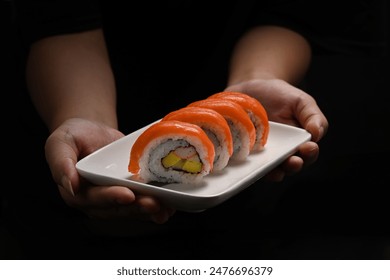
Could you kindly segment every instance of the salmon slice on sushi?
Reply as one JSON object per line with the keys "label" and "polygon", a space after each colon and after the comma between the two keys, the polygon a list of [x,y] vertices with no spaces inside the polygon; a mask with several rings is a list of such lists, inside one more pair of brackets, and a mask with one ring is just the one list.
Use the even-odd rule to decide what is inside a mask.
{"label": "salmon slice on sushi", "polygon": [[203,99],[190,103],[187,107],[199,107],[211,109],[216,111],[222,115],[225,118],[229,125],[233,141],[233,153],[231,158],[237,160],[245,160],[250,153],[254,145],[255,141],[255,128],[247,113],[241,106],[236,103],[232,101],[220,99]]}
{"label": "salmon slice on sushi", "polygon": [[229,160],[233,153],[233,141],[229,126],[225,118],[221,114],[214,110],[206,108],[196,107],[186,107],[173,111],[162,118],[162,121],[171,120],[177,120],[195,124],[201,127],[206,133],[214,145],[215,151],[215,156],[213,166],[213,171],[218,171],[223,169],[228,164]]}
{"label": "salmon slice on sushi", "polygon": [[241,106],[248,114],[256,129],[256,138],[254,146],[252,151],[259,151],[263,150],[267,142],[269,133],[269,122],[267,113],[265,109],[261,103],[255,98],[248,95],[244,93],[238,92],[225,91],[216,93],[207,98],[222,98],[230,100],[235,102]]}
{"label": "salmon slice on sushi", "polygon": [[213,164],[215,155],[214,146],[205,132],[197,125],[180,121],[173,120],[169,121],[161,121],[153,124],[140,134],[134,143],[131,149],[128,171],[139,176],[140,179],[146,182],[152,182],[196,184],[201,182],[204,176],[208,175],[213,169]]}

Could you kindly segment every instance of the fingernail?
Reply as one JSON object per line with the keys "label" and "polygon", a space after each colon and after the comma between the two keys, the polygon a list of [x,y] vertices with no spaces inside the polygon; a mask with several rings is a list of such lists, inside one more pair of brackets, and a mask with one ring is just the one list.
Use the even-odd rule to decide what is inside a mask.
{"label": "fingernail", "polygon": [[63,176],[61,180],[61,186],[73,196],[75,196],[71,183],[71,182],[67,176]]}

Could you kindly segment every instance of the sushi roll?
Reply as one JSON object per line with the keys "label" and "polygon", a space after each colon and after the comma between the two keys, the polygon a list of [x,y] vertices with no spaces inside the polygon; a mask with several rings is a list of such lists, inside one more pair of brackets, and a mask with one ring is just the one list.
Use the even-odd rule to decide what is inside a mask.
{"label": "sushi roll", "polygon": [[161,121],[153,124],[140,134],[131,148],[128,169],[132,174],[138,175],[140,179],[146,182],[179,183],[197,183],[201,182],[203,177],[207,175],[212,171],[215,153],[213,144],[205,132],[198,125],[180,121],[172,120],[170,121]]}
{"label": "sushi roll", "polygon": [[247,158],[251,151],[254,145],[255,141],[255,128],[249,117],[246,112],[241,106],[236,103],[232,101],[221,99],[210,99],[212,98],[195,101],[189,104],[188,107],[199,107],[211,109],[215,110],[219,113],[225,118],[229,125],[233,141],[233,153],[231,159],[239,160],[243,160]]}
{"label": "sushi roll", "polygon": [[177,120],[195,124],[201,127],[205,132],[213,143],[215,150],[215,156],[213,164],[213,171],[218,171],[223,169],[227,165],[229,160],[233,153],[233,141],[229,126],[225,118],[221,114],[214,110],[206,108],[196,107],[185,107],[171,112],[162,118],[162,121],[171,120]]}
{"label": "sushi roll", "polygon": [[269,122],[267,113],[265,109],[261,103],[255,98],[243,93],[239,92],[231,92],[226,91],[215,93],[207,98],[223,98],[234,101],[240,105],[248,114],[256,129],[256,138],[254,146],[252,151],[259,151],[263,150],[265,145],[266,145],[269,133]]}

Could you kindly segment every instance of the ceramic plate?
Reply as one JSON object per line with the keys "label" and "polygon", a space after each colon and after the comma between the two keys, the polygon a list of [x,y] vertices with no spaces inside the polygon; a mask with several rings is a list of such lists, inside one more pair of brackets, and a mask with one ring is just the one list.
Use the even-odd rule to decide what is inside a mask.
{"label": "ceramic plate", "polygon": [[180,184],[143,183],[133,179],[133,174],[129,173],[127,169],[131,147],[136,139],[147,127],[142,128],[98,150],[79,161],[76,166],[80,175],[96,185],[120,185],[128,187],[136,192],[156,196],[164,203],[179,210],[191,212],[202,211],[220,204],[243,190],[258,180],[296,151],[297,147],[306,141],[310,140],[311,136],[306,130],[270,121],[270,128],[269,137],[265,149],[260,152],[250,154],[245,161],[241,162],[230,161],[228,165],[220,172],[207,175],[200,185]]}

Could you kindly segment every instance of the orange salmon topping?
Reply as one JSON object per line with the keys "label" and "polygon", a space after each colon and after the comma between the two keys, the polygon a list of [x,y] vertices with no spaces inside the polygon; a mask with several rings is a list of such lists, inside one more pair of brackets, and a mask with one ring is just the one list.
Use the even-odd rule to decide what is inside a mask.
{"label": "orange salmon topping", "polygon": [[232,101],[221,99],[213,99],[209,98],[211,99],[206,99],[195,101],[186,106],[192,107],[192,106],[212,109],[218,112],[227,119],[231,119],[241,123],[245,127],[248,132],[250,144],[251,151],[255,143],[256,133],[255,128],[247,113],[241,106],[236,103]]}
{"label": "orange salmon topping", "polygon": [[171,120],[177,120],[192,123],[198,125],[202,127],[203,123],[213,125],[217,125],[220,130],[222,130],[225,136],[228,150],[229,154],[232,155],[233,151],[233,142],[229,126],[225,118],[221,114],[214,110],[208,108],[194,107],[186,107],[173,111],[162,118],[162,121]]}
{"label": "orange salmon topping", "polygon": [[265,109],[259,100],[244,93],[239,92],[223,91],[224,92],[219,92],[212,95],[207,98],[223,98],[228,100],[232,100],[244,108],[247,112],[251,112],[259,118],[263,126],[264,131],[263,132],[261,138],[257,140],[257,145],[265,146],[268,138],[269,132],[269,124],[268,115]]}
{"label": "orange salmon topping", "polygon": [[210,162],[211,166],[214,160],[215,153],[213,144],[204,131],[198,126],[194,124],[173,120],[169,121],[161,121],[153,124],[140,134],[134,143],[131,149],[130,154],[130,159],[128,167],[128,171],[136,175],[140,171],[139,161],[144,153],[147,146],[150,142],[162,137],[168,138],[173,137],[177,138],[178,137],[194,137],[198,138],[201,142],[203,147],[206,151],[207,157],[204,159]]}

